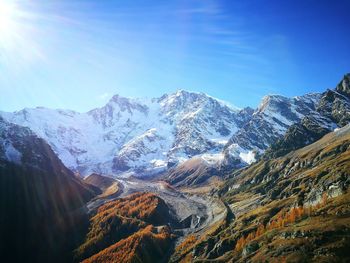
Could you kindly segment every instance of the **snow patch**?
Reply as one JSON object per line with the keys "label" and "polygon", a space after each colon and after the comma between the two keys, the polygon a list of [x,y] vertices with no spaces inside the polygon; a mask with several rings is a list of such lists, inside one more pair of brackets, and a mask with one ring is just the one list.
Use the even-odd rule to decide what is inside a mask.
{"label": "snow patch", "polygon": [[14,163],[19,164],[21,164],[22,154],[10,143],[6,145],[5,146],[5,155],[7,160]]}
{"label": "snow patch", "polygon": [[203,159],[208,165],[214,165],[218,164],[224,160],[224,154],[220,153],[216,154],[204,154],[200,156],[202,160]]}
{"label": "snow patch", "polygon": [[243,148],[237,144],[233,144],[228,147],[228,153],[232,156],[238,158],[239,158],[244,162],[248,164],[250,164],[256,161],[254,151],[250,150],[247,150]]}
{"label": "snow patch", "polygon": [[242,160],[248,164],[250,164],[256,161],[255,157],[255,153],[253,151],[249,151],[247,152],[241,152],[239,155],[239,156]]}
{"label": "snow patch", "polygon": [[162,167],[167,166],[167,162],[163,160],[159,160],[153,159],[150,163],[155,167]]}

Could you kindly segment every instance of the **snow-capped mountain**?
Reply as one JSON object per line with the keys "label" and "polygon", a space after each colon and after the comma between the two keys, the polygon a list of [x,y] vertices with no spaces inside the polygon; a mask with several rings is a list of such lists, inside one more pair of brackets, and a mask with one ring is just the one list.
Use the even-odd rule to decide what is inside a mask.
{"label": "snow-capped mountain", "polygon": [[[70,169],[67,168],[57,156],[46,141],[38,136],[28,128],[17,125],[6,121],[0,115],[0,171],[2,182],[6,182],[6,187],[10,187],[10,183],[21,182],[20,188],[26,186],[25,195],[35,188],[39,192],[50,192],[51,195],[56,195],[59,188],[62,192],[70,192],[60,196],[60,203],[62,199],[77,198],[79,202],[90,199],[99,192],[98,188],[93,187],[84,183],[80,178],[75,176]],[[43,205],[49,200],[41,200],[41,205]],[[17,195],[21,195],[21,191],[18,191]],[[73,203],[68,205],[76,205]],[[38,197],[41,195],[35,195]]]}
{"label": "snow-capped mountain", "polygon": [[231,136],[242,127],[251,117],[252,111],[248,109],[240,110],[202,93],[196,93],[180,90],[175,93],[152,99],[136,99],[124,98],[116,95],[103,107],[92,110],[86,113],[81,113],[68,110],[58,110],[43,108],[25,109],[12,113],[0,113],[6,120],[29,128],[48,142],[66,166],[85,175],[95,172],[111,174],[118,174],[132,172],[144,173],[159,171],[198,154],[220,152]]}
{"label": "snow-capped mountain", "polygon": [[174,169],[170,169],[164,177],[170,183],[180,186],[185,186],[206,183],[215,175],[223,176],[226,172],[234,170],[250,164],[256,160],[256,153],[261,154],[279,139],[285,135],[289,128],[311,114],[317,113],[317,108],[322,98],[321,94],[313,93],[307,95],[289,98],[278,95],[270,95],[263,98],[261,103],[255,111],[250,109],[250,117],[234,134],[224,148],[223,152],[219,154],[202,154],[191,159],[183,163]]}
{"label": "snow-capped mountain", "polygon": [[234,134],[225,148],[224,152],[220,154],[204,154],[192,158],[178,166],[168,170],[164,177],[164,179],[172,184],[179,186],[184,186],[206,184],[216,175],[224,177],[226,172],[229,172],[255,161],[256,157],[256,153],[263,154],[260,158],[267,159],[273,159],[284,155],[294,150],[301,148],[318,140],[328,133],[335,129],[340,128],[346,125],[350,122],[350,74],[347,74],[335,89],[329,89],[322,93],[308,94],[300,97],[288,98],[277,95],[271,95],[264,97],[260,105],[255,111],[245,125]]}

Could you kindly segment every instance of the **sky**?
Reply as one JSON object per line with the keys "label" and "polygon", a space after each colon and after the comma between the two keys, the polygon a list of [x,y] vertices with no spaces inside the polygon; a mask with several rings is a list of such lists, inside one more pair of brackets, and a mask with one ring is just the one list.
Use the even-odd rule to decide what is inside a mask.
{"label": "sky", "polygon": [[329,1],[321,0],[265,1],[259,0],[245,1],[229,0],[225,1],[197,0],[170,1],[142,0],[103,0],[0,0],[0,111],[13,111],[36,106],[70,109],[82,112],[102,106],[115,94],[128,97],[156,97],[182,89],[206,93],[240,107],[256,107],[265,94],[281,94],[287,96],[294,96],[335,87],[345,73],[350,72],[350,15],[350,0]]}

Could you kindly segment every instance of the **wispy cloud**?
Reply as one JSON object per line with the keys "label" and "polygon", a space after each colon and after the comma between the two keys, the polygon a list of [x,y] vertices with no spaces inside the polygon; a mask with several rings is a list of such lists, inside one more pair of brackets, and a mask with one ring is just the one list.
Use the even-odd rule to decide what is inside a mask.
{"label": "wispy cloud", "polygon": [[111,94],[107,92],[101,94],[96,98],[101,101],[105,101],[111,97]]}

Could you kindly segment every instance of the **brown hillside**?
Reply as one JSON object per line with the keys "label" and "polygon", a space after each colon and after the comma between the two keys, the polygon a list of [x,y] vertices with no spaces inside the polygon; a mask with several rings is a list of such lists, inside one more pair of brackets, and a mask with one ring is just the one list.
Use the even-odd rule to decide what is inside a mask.
{"label": "brown hillside", "polygon": [[171,237],[169,227],[155,228],[150,225],[127,238],[122,240],[107,248],[95,255],[83,261],[85,263],[114,263],[118,262],[129,263],[153,263],[160,262],[167,252],[171,243]]}
{"label": "brown hillside", "polygon": [[154,194],[150,193],[135,193],[131,195],[108,203],[100,207],[95,215],[90,220],[90,226],[89,231],[84,242],[76,251],[76,259],[84,259],[89,257],[121,240],[130,236],[150,224],[157,225],[165,225],[172,221],[169,215],[169,209],[163,200]]}
{"label": "brown hillside", "polygon": [[98,209],[98,213],[114,213],[115,211],[120,215],[126,217],[130,217],[139,219],[151,224],[158,225],[163,225],[168,223],[170,218],[169,213],[169,209],[164,201],[153,193],[144,193],[138,192],[131,195],[127,197],[118,199],[118,200],[110,202],[102,206]]}
{"label": "brown hillside", "polygon": [[84,179],[85,182],[89,184],[97,187],[104,191],[116,182],[114,179],[109,177],[103,176],[99,174],[93,173]]}

